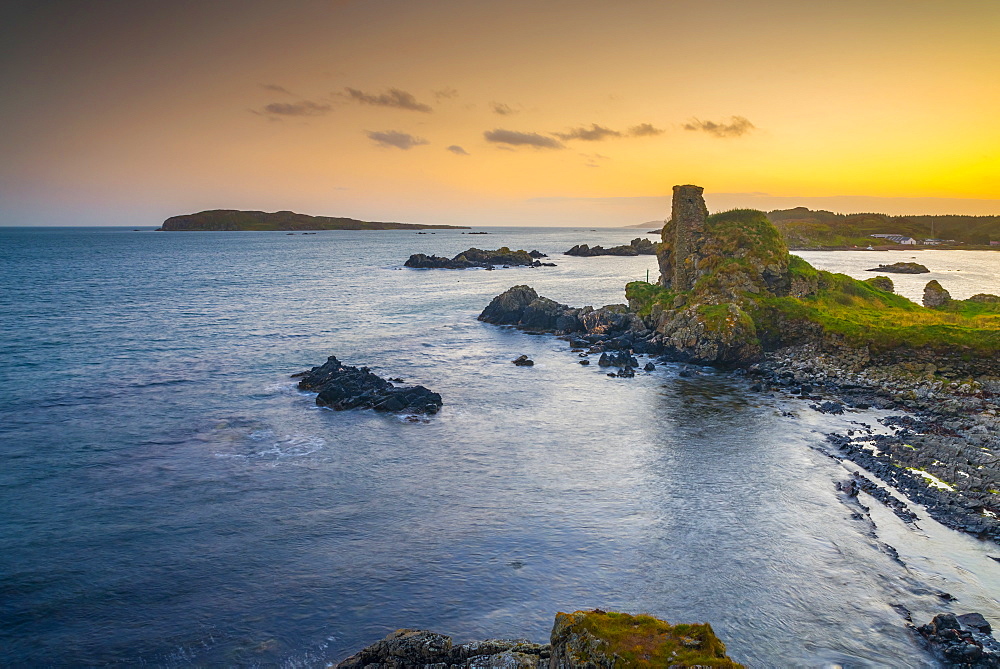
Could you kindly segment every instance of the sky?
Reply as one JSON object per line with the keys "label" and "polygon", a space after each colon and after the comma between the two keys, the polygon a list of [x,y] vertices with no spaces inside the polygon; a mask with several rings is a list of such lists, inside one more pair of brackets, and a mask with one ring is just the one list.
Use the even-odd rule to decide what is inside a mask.
{"label": "sky", "polygon": [[843,212],[1000,214],[1000,3],[995,0],[829,0],[825,2],[736,0],[424,0],[4,0],[0,8],[0,225],[157,225],[167,216],[217,208],[296,212],[384,221],[485,225],[625,225],[667,218],[673,184],[703,185],[709,209],[811,207]]}

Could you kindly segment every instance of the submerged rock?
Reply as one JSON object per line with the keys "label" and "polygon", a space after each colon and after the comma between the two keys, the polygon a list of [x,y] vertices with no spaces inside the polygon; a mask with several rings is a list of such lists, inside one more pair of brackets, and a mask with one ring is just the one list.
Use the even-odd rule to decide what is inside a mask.
{"label": "submerged rock", "polygon": [[374,374],[366,367],[361,368],[343,365],[335,356],[330,356],[327,362],[295,376],[300,378],[298,389],[318,393],[315,404],[338,410],[365,408],[383,412],[397,412],[432,414],[438,413],[443,404],[441,396],[422,386],[396,387],[389,381]]}
{"label": "submerged rock", "polygon": [[864,271],[874,271],[905,274],[911,274],[930,273],[929,269],[921,264],[912,262],[898,262],[892,264],[884,265],[880,265],[876,268],[869,269]]}

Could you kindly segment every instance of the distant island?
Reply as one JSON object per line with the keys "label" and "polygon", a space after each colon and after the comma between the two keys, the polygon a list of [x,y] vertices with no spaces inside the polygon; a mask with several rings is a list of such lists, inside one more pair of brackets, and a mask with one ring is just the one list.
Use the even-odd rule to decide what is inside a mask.
{"label": "distant island", "polygon": [[777,210],[766,213],[768,218],[780,232],[786,243],[791,250],[802,249],[902,246],[942,247],[983,246],[998,246],[1000,241],[1000,216],[936,215],[893,216],[875,213],[839,214],[822,210],[810,210],[804,206],[787,210]]}
{"label": "distant island", "polygon": [[420,224],[410,224],[391,222],[372,222],[340,217],[314,216],[287,211],[270,212],[233,210],[209,210],[193,214],[169,217],[157,231],[291,231],[314,230],[393,230],[400,229],[409,230],[432,229],[470,229],[470,226],[464,226]]}

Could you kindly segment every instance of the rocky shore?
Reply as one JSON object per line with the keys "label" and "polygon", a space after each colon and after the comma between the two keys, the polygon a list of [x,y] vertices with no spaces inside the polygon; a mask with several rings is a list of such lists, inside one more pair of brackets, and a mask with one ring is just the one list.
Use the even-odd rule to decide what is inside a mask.
{"label": "rocky shore", "polygon": [[414,254],[404,263],[404,267],[420,269],[466,269],[476,267],[492,269],[496,266],[508,267],[513,266],[539,267],[546,266],[555,266],[555,263],[543,263],[538,259],[548,256],[536,250],[528,252],[522,250],[512,251],[507,246],[494,250],[484,250],[476,248],[471,248],[458,254],[453,258],[421,254]]}

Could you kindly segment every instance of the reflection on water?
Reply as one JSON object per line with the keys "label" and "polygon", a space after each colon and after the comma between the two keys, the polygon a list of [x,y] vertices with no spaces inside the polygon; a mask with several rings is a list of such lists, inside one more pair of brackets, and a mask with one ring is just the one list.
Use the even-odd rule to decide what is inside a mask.
{"label": "reflection on water", "polygon": [[[314,667],[343,657],[398,627],[427,627],[455,635],[456,642],[499,635],[546,639],[555,612],[595,606],[650,613],[675,621],[711,621],[735,657],[753,666],[928,666],[891,605],[902,604],[925,618],[946,606],[935,593],[945,589],[960,599],[952,607],[999,615],[997,577],[966,543],[959,566],[948,563],[956,535],[934,524],[915,535],[889,516],[875,516],[878,537],[839,500],[833,484],[848,471],[822,452],[823,434],[870,415],[820,416],[801,402],[760,396],[727,374],[667,364],[633,379],[609,379],[598,366],[581,367],[564,342],[482,324],[474,318],[492,296],[517,283],[530,283],[542,294],[573,304],[619,302],[623,283],[655,267],[655,258],[554,258],[559,268],[460,272],[398,270],[412,251],[453,255],[468,246],[458,234],[328,233],[314,236],[72,232],[6,233],[4,265],[20,277],[15,291],[0,294],[6,380],[0,388],[0,441],[7,466],[0,471],[0,584],[4,592],[0,631],[4,662],[15,664],[273,664]],[[287,376],[331,356],[441,392],[443,412],[422,424],[367,412],[321,410]],[[626,243],[635,232],[493,230],[489,246],[534,247],[551,254],[580,243]],[[879,547],[889,541],[912,567],[903,567]],[[509,364],[522,352],[537,362],[531,369]]]}

